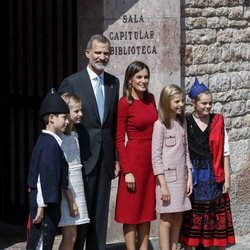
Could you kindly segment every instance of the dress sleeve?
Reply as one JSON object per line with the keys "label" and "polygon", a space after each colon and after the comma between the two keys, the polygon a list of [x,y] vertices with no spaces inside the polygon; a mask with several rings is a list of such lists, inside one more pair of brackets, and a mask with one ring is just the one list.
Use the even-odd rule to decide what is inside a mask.
{"label": "dress sleeve", "polygon": [[164,127],[160,121],[159,120],[154,123],[152,138],[152,163],[153,167],[154,175],[164,174],[163,159],[163,152],[164,134]]}
{"label": "dress sleeve", "polygon": [[186,137],[185,135],[186,142],[185,140],[185,148],[186,146],[185,151],[186,157],[185,155],[186,159],[186,165],[188,169],[192,169],[192,164],[190,158],[188,143],[187,127],[187,124],[185,119],[184,124],[184,128]]}
{"label": "dress sleeve", "polygon": [[230,151],[229,142],[228,135],[226,129],[224,129],[224,156],[229,156],[230,155]]}
{"label": "dress sleeve", "polygon": [[38,176],[37,187],[37,199],[36,197],[37,201],[38,207],[44,207],[48,206],[44,203],[43,195],[42,192],[40,179],[40,175]]}
{"label": "dress sleeve", "polygon": [[124,97],[118,103],[117,122],[116,141],[116,146],[118,154],[119,161],[121,168],[123,174],[129,173],[133,173],[132,172],[133,167],[131,166],[125,145],[125,142],[127,131],[128,114],[129,104]]}

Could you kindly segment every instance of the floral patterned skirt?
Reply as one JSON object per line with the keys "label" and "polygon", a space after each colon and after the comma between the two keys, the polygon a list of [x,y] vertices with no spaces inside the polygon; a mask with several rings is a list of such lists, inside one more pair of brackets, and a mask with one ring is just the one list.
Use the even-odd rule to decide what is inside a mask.
{"label": "floral patterned skirt", "polygon": [[195,247],[201,245],[205,247],[220,246],[226,246],[235,244],[235,238],[233,226],[232,216],[230,206],[230,201],[228,193],[221,195],[217,200],[210,203],[198,203],[192,202],[192,210],[184,212],[182,228],[181,227],[180,241],[182,244]]}

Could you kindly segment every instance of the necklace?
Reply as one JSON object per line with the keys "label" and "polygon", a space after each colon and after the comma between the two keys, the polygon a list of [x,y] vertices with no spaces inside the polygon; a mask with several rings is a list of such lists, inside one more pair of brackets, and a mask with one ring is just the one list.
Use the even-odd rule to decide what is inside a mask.
{"label": "necklace", "polygon": [[209,119],[209,115],[204,117],[202,117],[198,116],[194,111],[192,114],[196,119],[198,119],[203,122],[207,122]]}

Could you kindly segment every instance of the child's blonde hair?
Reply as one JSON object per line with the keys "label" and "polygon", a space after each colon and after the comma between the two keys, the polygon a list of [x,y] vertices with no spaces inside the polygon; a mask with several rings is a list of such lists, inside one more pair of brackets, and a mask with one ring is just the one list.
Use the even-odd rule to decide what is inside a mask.
{"label": "child's blonde hair", "polygon": [[74,108],[74,105],[81,102],[80,98],[76,95],[72,93],[65,93],[60,97],[62,97],[65,102],[66,102],[69,107],[70,110],[73,106]]}
{"label": "child's blonde hair", "polygon": [[[171,112],[170,101],[178,94],[184,94],[183,90],[178,86],[174,84],[172,84],[163,88],[160,95],[159,106],[158,111],[158,115],[159,119],[168,129],[171,128]],[[178,115],[177,117],[181,123],[182,125],[184,122],[184,110],[183,110],[181,115]]]}
{"label": "child's blonde hair", "polygon": [[[66,103],[68,106],[70,110],[78,103],[81,103],[81,101],[79,97],[75,94],[71,93],[65,93],[61,96],[62,98]],[[68,126],[65,131],[66,134],[69,134],[70,132],[68,128]]]}

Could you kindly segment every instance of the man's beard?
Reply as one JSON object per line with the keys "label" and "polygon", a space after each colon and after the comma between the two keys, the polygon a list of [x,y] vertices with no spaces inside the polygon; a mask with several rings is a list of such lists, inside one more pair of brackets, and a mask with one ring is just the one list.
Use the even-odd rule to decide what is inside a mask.
{"label": "man's beard", "polygon": [[103,71],[107,65],[109,63],[107,62],[103,63],[99,62],[96,62],[92,60],[90,60],[90,65],[91,63],[92,67],[98,70]]}

